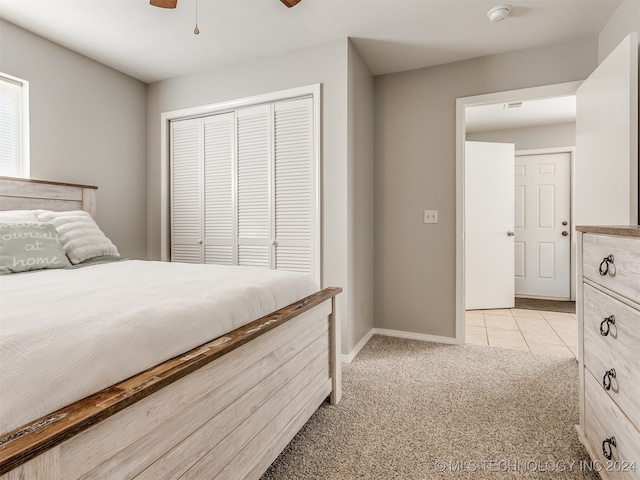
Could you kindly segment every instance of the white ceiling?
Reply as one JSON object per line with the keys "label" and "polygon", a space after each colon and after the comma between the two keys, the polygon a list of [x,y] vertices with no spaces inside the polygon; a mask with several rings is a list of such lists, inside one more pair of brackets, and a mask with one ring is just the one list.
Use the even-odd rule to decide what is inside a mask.
{"label": "white ceiling", "polygon": [[305,0],[289,10],[278,0],[198,0],[198,22],[201,35],[194,35],[196,0],[179,0],[176,10],[166,10],[150,6],[147,0],[0,0],[0,17],[41,36],[148,83],[240,62],[350,36],[374,75],[406,70],[532,47],[560,43],[597,35],[619,4],[621,0],[520,0],[508,2],[513,6],[511,17],[499,23],[491,23],[486,16],[487,9],[504,2],[480,0]]}
{"label": "white ceiling", "polygon": [[[16,25],[148,83],[246,61],[349,36],[374,75],[396,72],[544,45],[551,45],[598,35],[622,0],[537,0],[511,1],[512,15],[500,23],[491,23],[485,14],[492,7],[506,2],[479,0],[304,0],[293,8],[287,8],[278,0],[197,0],[199,36],[193,34],[196,18],[196,0],[179,0],[175,11],[153,7],[146,0],[0,0],[0,17]],[[467,132],[573,121],[576,103],[570,99],[550,99],[526,103],[522,108],[505,110],[501,104],[476,107],[467,110]]]}

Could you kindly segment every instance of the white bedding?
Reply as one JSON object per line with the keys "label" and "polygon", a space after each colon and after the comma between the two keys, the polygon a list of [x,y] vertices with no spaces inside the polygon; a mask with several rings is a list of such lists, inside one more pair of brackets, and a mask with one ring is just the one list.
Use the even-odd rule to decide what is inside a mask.
{"label": "white bedding", "polygon": [[122,261],[72,270],[48,270],[0,277],[0,434],[7,432],[219,336],[317,291],[318,287],[311,279],[303,275],[259,268],[135,261]]}

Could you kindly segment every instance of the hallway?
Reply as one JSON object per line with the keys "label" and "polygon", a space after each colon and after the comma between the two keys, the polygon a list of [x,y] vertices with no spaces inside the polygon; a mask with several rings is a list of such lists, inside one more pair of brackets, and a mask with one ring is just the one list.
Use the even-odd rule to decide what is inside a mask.
{"label": "hallway", "polygon": [[493,346],[533,352],[577,357],[578,330],[576,314],[546,311],[530,310],[514,308],[510,309],[486,310],[470,310],[465,313],[466,329],[466,342],[472,344]]}

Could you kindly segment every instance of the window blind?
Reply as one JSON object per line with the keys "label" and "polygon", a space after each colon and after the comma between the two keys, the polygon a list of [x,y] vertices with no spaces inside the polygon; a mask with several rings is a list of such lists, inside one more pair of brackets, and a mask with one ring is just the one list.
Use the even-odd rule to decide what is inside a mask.
{"label": "window blind", "polygon": [[26,119],[28,110],[27,103],[27,83],[0,73],[0,175],[16,177],[29,177],[28,151],[28,140],[27,123]]}

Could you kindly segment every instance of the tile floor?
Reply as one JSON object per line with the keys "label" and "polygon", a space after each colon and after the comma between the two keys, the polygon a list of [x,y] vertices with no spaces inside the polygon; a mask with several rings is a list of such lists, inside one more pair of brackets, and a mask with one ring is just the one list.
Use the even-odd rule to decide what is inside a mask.
{"label": "tile floor", "polygon": [[474,344],[500,347],[549,354],[577,357],[578,328],[576,315],[567,313],[518,309],[485,310],[471,310],[466,312],[466,342]]}

